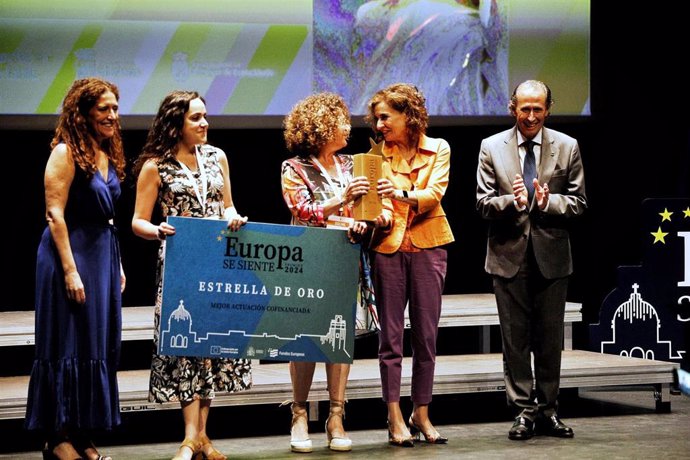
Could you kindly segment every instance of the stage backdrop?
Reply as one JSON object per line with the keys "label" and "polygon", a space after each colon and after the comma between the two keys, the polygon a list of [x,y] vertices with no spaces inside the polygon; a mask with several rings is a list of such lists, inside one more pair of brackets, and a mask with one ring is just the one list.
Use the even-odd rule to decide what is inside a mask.
{"label": "stage backdrop", "polygon": [[121,90],[120,108],[123,115],[153,115],[165,94],[174,89],[196,90],[205,96],[209,115],[284,115],[300,99],[316,91],[334,91],[343,96],[355,115],[364,114],[366,101],[377,90],[389,83],[403,81],[416,84],[427,96],[430,115],[505,115],[507,98],[515,83],[531,77],[547,81],[557,96],[560,114],[589,115],[589,76],[590,0],[403,0],[398,2],[353,0],[59,0],[1,0],[0,5],[0,114],[56,114],[69,85],[77,78],[96,75],[115,82]]}

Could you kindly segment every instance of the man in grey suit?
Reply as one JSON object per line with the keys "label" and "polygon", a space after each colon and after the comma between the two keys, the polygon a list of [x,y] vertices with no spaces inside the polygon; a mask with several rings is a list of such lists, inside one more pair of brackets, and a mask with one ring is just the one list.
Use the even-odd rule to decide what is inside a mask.
{"label": "man in grey suit", "polygon": [[[505,385],[508,403],[519,412],[509,432],[509,439],[526,440],[537,434],[573,438],[573,430],[562,422],[557,415],[557,400],[559,389],[564,316],[568,279],[573,270],[567,221],[582,214],[586,208],[584,174],[577,140],[543,126],[553,102],[550,89],[541,81],[527,80],[516,87],[508,107],[517,122],[514,127],[483,140],[480,149],[477,177],[477,208],[483,218],[490,220],[485,270],[492,276],[502,336]],[[534,356],[534,374],[531,365],[531,352]]]}

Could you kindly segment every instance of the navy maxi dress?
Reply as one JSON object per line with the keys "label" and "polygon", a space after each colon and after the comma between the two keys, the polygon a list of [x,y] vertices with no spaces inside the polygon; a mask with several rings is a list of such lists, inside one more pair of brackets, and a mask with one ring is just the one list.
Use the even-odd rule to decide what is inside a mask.
{"label": "navy maxi dress", "polygon": [[73,256],[85,290],[86,304],[79,305],[67,299],[62,264],[48,227],[44,230],[37,253],[35,320],[36,351],[30,379],[25,425],[27,429],[38,429],[47,431],[109,429],[120,424],[118,389],[116,372],[120,353],[121,327],[120,254],[115,228],[108,221],[114,217],[115,203],[120,195],[120,181],[113,166],[109,165],[107,181],[97,170],[90,179],[75,163],[75,175],[69,193],[65,214]]}

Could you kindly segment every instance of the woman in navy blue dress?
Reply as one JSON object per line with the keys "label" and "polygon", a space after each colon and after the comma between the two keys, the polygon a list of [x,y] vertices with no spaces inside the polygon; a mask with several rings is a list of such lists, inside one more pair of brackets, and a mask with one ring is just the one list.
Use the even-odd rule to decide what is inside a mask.
{"label": "woman in navy blue dress", "polygon": [[66,95],[53,139],[44,177],[47,227],[43,233],[37,253],[35,323],[35,356],[30,379],[25,427],[31,430],[41,430],[46,436],[44,458],[76,458],[103,459],[90,440],[93,430],[109,430],[120,424],[117,376],[121,335],[121,294],[125,284],[118,242],[113,222],[116,201],[120,195],[120,182],[123,178],[125,164],[118,114],[119,90],[112,83],[96,78],[86,78],[75,81]]}

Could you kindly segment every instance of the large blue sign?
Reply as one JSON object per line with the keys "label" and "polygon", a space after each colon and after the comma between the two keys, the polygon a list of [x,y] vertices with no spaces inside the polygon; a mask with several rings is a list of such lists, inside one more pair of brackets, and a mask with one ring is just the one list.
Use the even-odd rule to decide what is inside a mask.
{"label": "large blue sign", "polygon": [[167,355],[265,359],[285,361],[312,361],[350,363],[353,359],[355,310],[357,300],[360,246],[349,243],[344,230],[257,223],[249,223],[236,232],[228,230],[225,221],[193,218],[169,217],[168,222],[176,228],[176,234],[168,237],[166,243],[159,348],[159,353]]}

